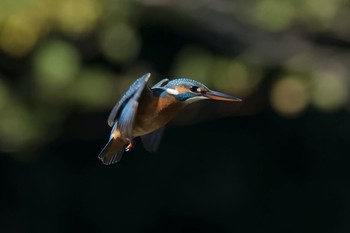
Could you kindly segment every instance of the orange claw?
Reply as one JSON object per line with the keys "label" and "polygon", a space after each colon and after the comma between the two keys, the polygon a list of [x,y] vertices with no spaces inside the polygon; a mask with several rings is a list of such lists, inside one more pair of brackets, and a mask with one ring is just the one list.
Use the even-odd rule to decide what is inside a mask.
{"label": "orange claw", "polygon": [[129,143],[125,149],[125,151],[128,151],[132,149],[136,146],[136,142],[134,140],[130,140]]}

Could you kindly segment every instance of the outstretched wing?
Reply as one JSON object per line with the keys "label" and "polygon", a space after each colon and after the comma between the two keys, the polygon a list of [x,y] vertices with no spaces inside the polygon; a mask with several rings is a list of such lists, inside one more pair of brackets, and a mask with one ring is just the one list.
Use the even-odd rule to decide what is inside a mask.
{"label": "outstretched wing", "polygon": [[[132,118],[134,118],[135,113],[137,109],[138,104],[138,100],[142,92],[146,86],[148,80],[151,74],[147,73],[138,79],[132,84],[128,90],[122,97],[114,107],[111,112],[108,118],[108,124],[111,128],[117,120],[121,118],[125,120],[126,116],[126,115],[133,116]],[[125,111],[127,109],[130,111]],[[124,117],[121,116],[124,115]],[[131,114],[134,113],[133,115]],[[126,123],[121,123],[124,124]]]}

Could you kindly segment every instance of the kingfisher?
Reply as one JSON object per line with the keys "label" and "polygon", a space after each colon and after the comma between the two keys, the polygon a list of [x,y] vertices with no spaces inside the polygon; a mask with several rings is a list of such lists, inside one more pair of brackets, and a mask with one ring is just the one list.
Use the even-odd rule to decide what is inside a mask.
{"label": "kingfisher", "polygon": [[206,99],[210,99],[222,101],[242,101],[239,98],[215,91],[211,90],[203,84],[192,79],[182,78],[172,80],[164,79],[160,81],[151,87],[147,83],[151,75],[150,73],[146,73],[135,81],[117,103],[112,110],[108,118],[108,125],[112,128],[108,142],[97,157],[106,165],[110,165],[120,161],[125,151],[130,151],[135,145],[135,138],[140,137],[145,149],[151,152],[155,152],[159,145],[165,126],[186,106],[194,102]]}

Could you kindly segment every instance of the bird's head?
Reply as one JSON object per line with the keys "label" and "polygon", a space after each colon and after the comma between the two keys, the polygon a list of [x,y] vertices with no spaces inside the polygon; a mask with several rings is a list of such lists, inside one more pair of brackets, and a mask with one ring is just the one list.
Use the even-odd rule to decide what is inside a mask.
{"label": "bird's head", "polygon": [[170,81],[165,85],[163,87],[168,95],[174,96],[177,101],[183,102],[187,104],[200,100],[205,99],[209,99],[225,101],[242,101],[239,98],[222,93],[215,91],[211,90],[203,84],[191,79],[181,78]]}

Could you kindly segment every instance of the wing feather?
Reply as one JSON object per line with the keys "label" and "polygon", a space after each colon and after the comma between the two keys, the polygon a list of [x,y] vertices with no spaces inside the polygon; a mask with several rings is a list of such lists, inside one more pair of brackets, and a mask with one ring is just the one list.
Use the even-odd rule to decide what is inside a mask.
{"label": "wing feather", "polygon": [[170,80],[168,79],[163,79],[159,81],[159,82],[152,86],[152,88],[157,88],[162,87],[167,84]]}
{"label": "wing feather", "polygon": [[129,89],[122,99],[124,98],[124,101],[121,103],[119,108],[111,123],[117,122],[117,129],[119,130],[121,137],[125,140],[132,140],[133,136],[132,134],[135,118],[137,111],[141,94],[146,90],[147,86],[147,82],[151,74],[147,74],[135,81],[135,82]]}
{"label": "wing feather", "polygon": [[123,139],[128,139],[128,140],[132,139],[132,134],[135,117],[137,111],[138,105],[138,99],[135,94],[135,96],[131,98],[122,110],[122,111],[118,120],[118,124],[117,128],[119,129],[120,135],[121,135]]}
{"label": "wing feather", "polygon": [[[132,84],[128,90],[122,97],[114,107],[111,112],[108,118],[108,124],[111,128],[112,127],[121,113],[123,109],[124,108],[122,107],[127,105],[129,100],[133,99],[133,101],[137,101],[146,85],[149,78],[151,74],[147,73],[138,79]],[[137,98],[134,98],[137,93]]]}

